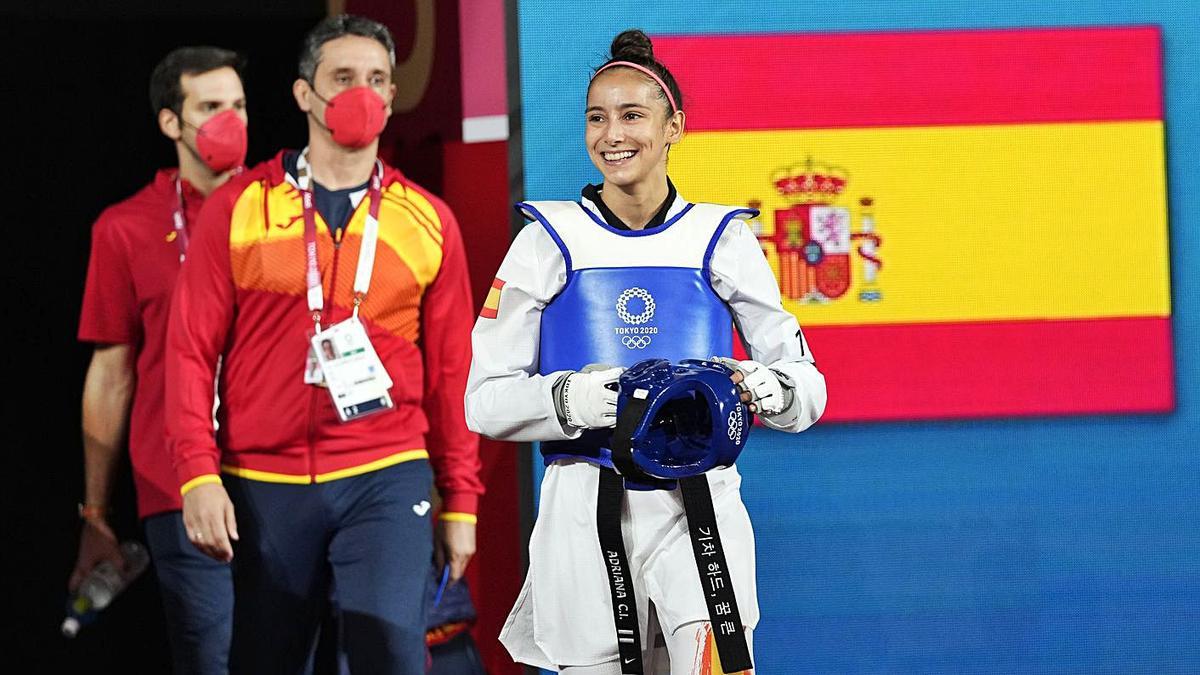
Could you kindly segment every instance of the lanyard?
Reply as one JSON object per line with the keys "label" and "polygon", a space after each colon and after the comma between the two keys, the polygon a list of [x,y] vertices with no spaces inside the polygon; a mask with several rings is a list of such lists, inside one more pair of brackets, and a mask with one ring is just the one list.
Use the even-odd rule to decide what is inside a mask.
{"label": "lanyard", "polygon": [[179,258],[181,264],[184,260],[188,246],[188,237],[186,225],[185,206],[183,197],[182,184],[181,178],[177,175],[174,182],[177,199],[175,209],[173,213],[173,225],[175,234],[175,238],[179,251]]}
{"label": "lanyard", "polygon": [[[185,201],[183,196],[182,177],[178,172],[174,181],[177,200],[173,216],[173,226],[181,265],[185,259],[189,242],[187,229],[185,205]],[[245,167],[239,166],[233,170],[233,175],[240,175]]]}
{"label": "lanyard", "polygon": [[[304,232],[305,238],[307,301],[317,333],[321,331],[321,320],[324,307],[324,292],[317,258],[316,223],[313,192],[310,188],[309,166],[307,161],[308,149],[304,148],[297,160],[297,186],[301,191],[305,228]],[[363,231],[354,283],[353,316],[357,317],[360,306],[368,291],[373,271],[378,233],[378,217],[382,198],[381,191],[383,168],[381,161],[376,160],[376,171],[372,174],[368,196],[369,207]]]}

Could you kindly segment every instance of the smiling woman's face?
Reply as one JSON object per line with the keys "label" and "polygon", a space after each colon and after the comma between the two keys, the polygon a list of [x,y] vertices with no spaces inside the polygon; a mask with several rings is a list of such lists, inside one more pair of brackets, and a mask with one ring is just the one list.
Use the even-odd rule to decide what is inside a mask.
{"label": "smiling woman's face", "polygon": [[631,186],[660,177],[665,177],[667,149],[683,135],[683,113],[671,114],[657,84],[637,71],[623,67],[614,67],[601,73],[590,84],[587,101],[585,138],[590,159],[603,175],[606,183],[622,187]]}

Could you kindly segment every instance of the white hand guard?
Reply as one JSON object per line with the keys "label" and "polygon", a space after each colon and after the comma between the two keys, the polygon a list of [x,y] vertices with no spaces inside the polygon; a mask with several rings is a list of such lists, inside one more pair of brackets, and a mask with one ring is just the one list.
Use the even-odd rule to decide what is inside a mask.
{"label": "white hand guard", "polygon": [[714,360],[742,374],[743,380],[737,386],[744,392],[748,392],[751,397],[747,404],[751,412],[769,417],[781,413],[791,406],[793,394],[791,386],[786,386],[777,372],[758,362],[751,360],[738,361],[732,358],[720,357],[713,357]]}
{"label": "white hand guard", "polygon": [[616,384],[624,368],[614,367],[603,370],[575,372],[566,376],[560,392],[560,406],[565,422],[570,426],[581,429],[612,428],[616,423],[616,409],[618,393]]}

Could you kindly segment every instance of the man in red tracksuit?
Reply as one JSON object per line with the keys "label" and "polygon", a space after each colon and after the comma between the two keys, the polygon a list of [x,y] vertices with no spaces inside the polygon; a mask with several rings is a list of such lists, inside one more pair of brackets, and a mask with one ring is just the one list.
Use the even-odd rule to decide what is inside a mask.
{"label": "man in red tracksuit", "polygon": [[[309,121],[309,146],[300,152],[287,151],[239,176],[213,195],[203,209],[176,290],[168,336],[168,435],[184,503],[184,520],[192,543],[216,559],[233,560],[236,600],[231,670],[248,674],[301,672],[333,583],[342,620],[343,645],[352,671],[424,674],[424,588],[431,556],[431,486],[434,476],[442,502],[436,545],[458,579],[475,549],[475,513],[480,493],[477,438],[466,429],[463,404],[473,314],[461,234],[446,205],[377,159],[378,138],[390,113],[395,48],[386,27],[361,17],[337,16],[320,23],[306,38],[293,95]],[[334,405],[339,377],[327,359],[323,376],[311,363],[330,356],[320,345],[327,336],[337,345],[337,357],[365,359],[364,342],[379,358],[363,370],[365,381],[392,383],[365,417],[358,406]],[[211,416],[215,376],[221,403],[215,437]],[[342,331],[354,331],[354,349],[346,348]]]}

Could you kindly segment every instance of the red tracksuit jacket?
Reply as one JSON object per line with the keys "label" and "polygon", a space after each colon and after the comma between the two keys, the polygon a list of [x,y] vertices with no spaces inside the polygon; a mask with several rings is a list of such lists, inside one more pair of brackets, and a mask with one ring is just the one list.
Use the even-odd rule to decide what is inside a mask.
{"label": "red tracksuit jacket", "polygon": [[[458,225],[446,205],[392,168],[385,166],[374,275],[359,315],[392,381],[393,410],[346,423],[338,421],[327,390],[302,382],[313,323],[306,302],[304,227],[300,192],[285,176],[282,153],[237,177],[210,195],[193,229],[190,247],[176,286],[167,338],[167,435],[182,493],[201,483],[217,481],[220,472],[271,482],[315,483],[361,474],[400,462],[429,457],[447,516],[473,519],[483,489],[479,479],[478,439],[464,425],[463,395],[470,358],[469,340],[473,317],[466,262]],[[323,326],[346,319],[352,309],[353,281],[369,199],[362,199],[336,243],[322,219],[317,215],[318,260],[326,295]],[[212,395],[217,357],[223,357],[219,375],[218,432],[212,433]]]}

